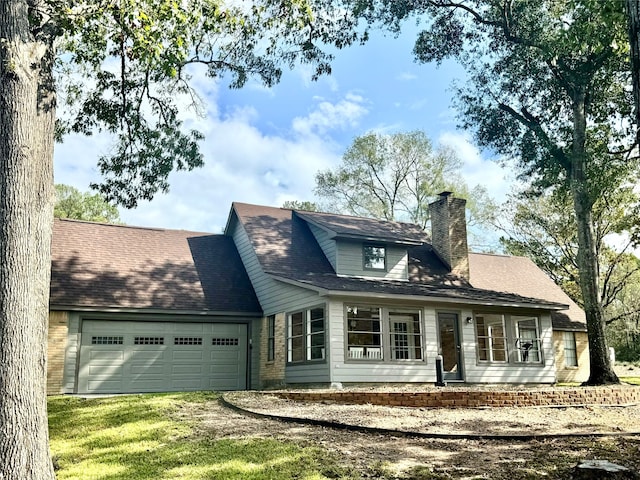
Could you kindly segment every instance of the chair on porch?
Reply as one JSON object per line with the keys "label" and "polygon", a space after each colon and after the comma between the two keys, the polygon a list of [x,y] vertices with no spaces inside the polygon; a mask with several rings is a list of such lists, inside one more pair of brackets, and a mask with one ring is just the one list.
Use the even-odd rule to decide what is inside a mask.
{"label": "chair on porch", "polygon": [[352,359],[360,359],[364,358],[364,347],[349,347],[348,350],[348,357]]}
{"label": "chair on porch", "polygon": [[367,350],[367,358],[370,359],[380,359],[382,358],[382,354],[381,349],[380,347],[368,347]]}

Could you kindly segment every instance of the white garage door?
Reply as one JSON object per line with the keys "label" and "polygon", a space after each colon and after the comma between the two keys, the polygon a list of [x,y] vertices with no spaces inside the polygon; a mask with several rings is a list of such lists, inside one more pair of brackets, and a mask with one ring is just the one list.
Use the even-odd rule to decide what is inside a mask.
{"label": "white garage door", "polygon": [[221,324],[83,320],[78,379],[78,393],[125,393],[200,390],[240,390],[246,388],[247,365],[247,326],[243,324]]}

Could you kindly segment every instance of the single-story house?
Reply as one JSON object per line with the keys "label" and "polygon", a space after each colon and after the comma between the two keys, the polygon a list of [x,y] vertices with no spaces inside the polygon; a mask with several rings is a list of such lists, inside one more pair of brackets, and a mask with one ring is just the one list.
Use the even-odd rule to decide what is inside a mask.
{"label": "single-story house", "polygon": [[584,313],[532,262],[524,258],[468,252],[464,201],[445,192],[431,205],[432,237],[416,225],[357,217],[233,203],[223,235],[56,219],[53,238],[49,336],[48,393],[109,393],[196,390],[258,389],[285,386],[331,386],[384,383],[433,383],[436,379],[436,358],[441,354],[445,381],[465,383],[548,383],[585,379],[588,373],[588,351]]}

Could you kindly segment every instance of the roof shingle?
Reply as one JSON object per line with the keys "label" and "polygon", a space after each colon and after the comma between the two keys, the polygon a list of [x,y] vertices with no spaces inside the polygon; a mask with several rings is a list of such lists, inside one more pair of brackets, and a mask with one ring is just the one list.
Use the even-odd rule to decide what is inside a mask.
{"label": "roof shingle", "polygon": [[[485,287],[452,274],[438,257],[428,243],[425,232],[415,225],[336,215],[294,211],[287,209],[235,203],[233,208],[246,231],[264,271],[286,281],[292,281],[315,288],[337,292],[352,292],[356,294],[374,293],[382,295],[408,295],[456,299],[466,303],[527,306],[534,308],[560,309],[568,303],[537,295],[537,290],[513,291],[497,288]],[[409,281],[374,280],[340,276],[332,268],[307,225],[308,220],[339,235],[346,235],[350,238],[362,238],[371,237],[371,230],[378,239],[391,234],[399,224],[407,234],[404,238],[418,244],[409,244]]]}
{"label": "roof shingle", "polygon": [[55,219],[52,247],[51,305],[76,307],[150,309],[190,311],[231,312],[259,314],[261,309],[232,239],[226,236],[184,231],[144,228]]}

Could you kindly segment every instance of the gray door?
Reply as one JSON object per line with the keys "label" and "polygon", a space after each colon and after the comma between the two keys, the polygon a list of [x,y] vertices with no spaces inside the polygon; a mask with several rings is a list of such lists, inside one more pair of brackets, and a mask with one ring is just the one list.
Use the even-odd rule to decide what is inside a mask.
{"label": "gray door", "polygon": [[230,324],[120,321],[110,320],[83,320],[78,377],[78,393],[122,393],[203,390],[237,390],[246,388],[247,368],[247,326],[243,324]]}
{"label": "gray door", "polygon": [[438,316],[439,352],[443,357],[444,375],[444,380],[462,380],[461,344],[460,346],[458,314],[452,313],[444,313],[440,312]]}

